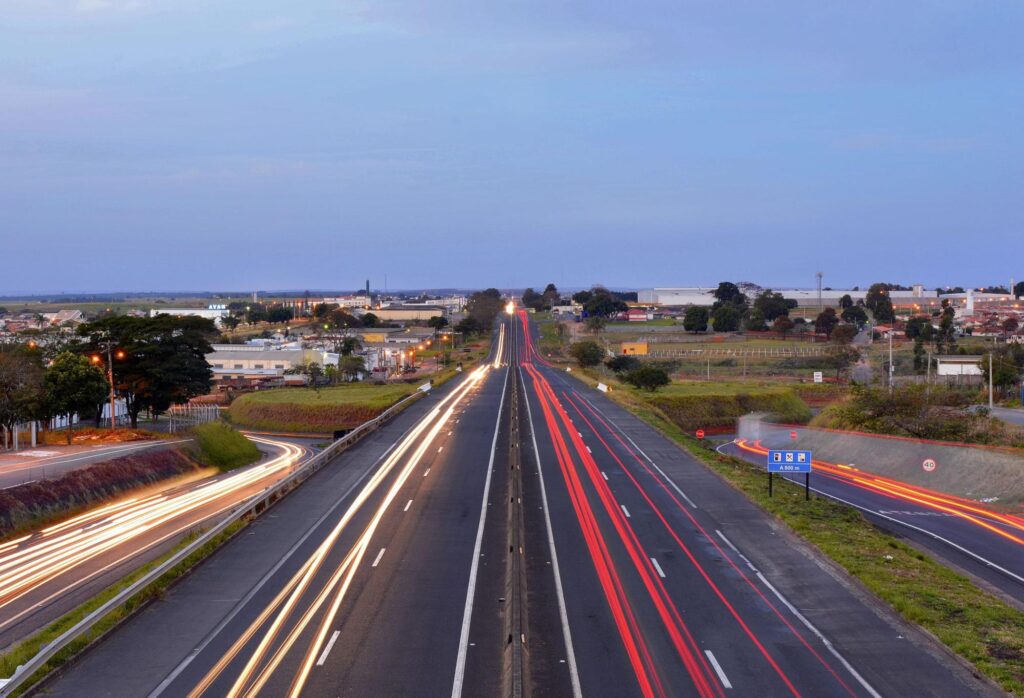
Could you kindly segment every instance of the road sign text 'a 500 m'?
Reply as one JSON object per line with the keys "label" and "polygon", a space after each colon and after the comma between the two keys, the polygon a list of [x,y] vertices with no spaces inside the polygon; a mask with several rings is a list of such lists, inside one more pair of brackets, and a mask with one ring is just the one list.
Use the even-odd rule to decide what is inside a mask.
{"label": "road sign text 'a 500 m'", "polygon": [[777,473],[809,473],[812,469],[812,452],[801,450],[769,450],[767,461],[768,472]]}

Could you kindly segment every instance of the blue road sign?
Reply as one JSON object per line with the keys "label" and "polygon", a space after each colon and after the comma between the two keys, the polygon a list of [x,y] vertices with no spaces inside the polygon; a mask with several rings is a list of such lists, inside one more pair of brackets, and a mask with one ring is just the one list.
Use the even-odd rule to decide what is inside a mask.
{"label": "blue road sign", "polygon": [[812,452],[803,450],[769,450],[767,461],[768,473],[810,473],[812,469]]}

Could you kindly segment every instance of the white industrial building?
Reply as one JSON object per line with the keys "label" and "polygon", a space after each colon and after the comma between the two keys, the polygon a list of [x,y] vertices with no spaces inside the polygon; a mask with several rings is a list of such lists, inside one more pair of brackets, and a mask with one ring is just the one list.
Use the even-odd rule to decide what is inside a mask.
{"label": "white industrial building", "polygon": [[[644,305],[677,306],[710,306],[714,304],[716,287],[656,288],[638,291],[638,303]],[[911,305],[915,303],[935,301],[938,297],[937,291],[928,291],[921,285],[915,285],[912,290],[903,291],[895,290],[887,292],[895,305]],[[849,295],[855,302],[866,298],[867,290],[823,289],[820,293],[820,302],[826,306],[837,306],[843,295]],[[816,306],[819,302],[819,291],[815,289],[771,289],[789,299],[796,300],[799,306]],[[752,301],[757,292],[745,289],[748,299]]]}
{"label": "white industrial building", "polygon": [[213,320],[216,326],[220,327],[223,319],[229,315],[229,311],[225,305],[210,305],[206,308],[155,308],[150,310],[150,317],[156,317],[159,315],[167,315],[179,317],[186,316],[192,316],[201,317]]}

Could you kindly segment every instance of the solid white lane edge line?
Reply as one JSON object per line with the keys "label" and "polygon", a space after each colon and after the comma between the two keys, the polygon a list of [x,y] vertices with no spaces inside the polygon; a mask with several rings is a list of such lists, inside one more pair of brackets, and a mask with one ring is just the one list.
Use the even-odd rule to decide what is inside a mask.
{"label": "solid white lane edge line", "polygon": [[404,511],[408,511],[413,501],[413,500],[409,499],[403,510]]}
{"label": "solid white lane edge line", "polygon": [[558,559],[554,540],[549,508],[538,445],[532,415],[532,410],[526,388],[525,378],[520,367],[519,375],[522,380],[533,446],[538,470],[546,528],[554,576],[560,616],[574,698],[582,698],[581,685],[572,641]]}
{"label": "solid white lane edge line", "polygon": [[620,505],[624,513],[627,518],[631,518],[631,516],[626,506],[624,505]]}
{"label": "solid white lane edge line", "polygon": [[469,636],[482,541],[484,531],[491,478],[493,472],[497,441],[500,427],[504,401],[510,370],[507,368],[496,420],[489,461],[486,473],[479,521],[471,564],[467,593],[462,622],[452,693],[452,698],[461,698],[464,680],[469,641]]}
{"label": "solid white lane edge line", "polygon": [[587,398],[581,394],[580,397],[586,401],[592,408],[600,414],[605,417],[606,421],[614,427],[650,464],[665,480],[693,509],[699,508],[658,465],[639,447],[631,437],[599,408],[595,405]]}
{"label": "solid white lane edge line", "polygon": [[317,666],[323,666],[328,656],[340,634],[340,630],[335,630],[320,656],[316,662]]}
{"label": "solid white lane edge line", "polygon": [[720,530],[716,529],[716,533],[733,551],[755,574],[759,581],[767,587],[788,609],[806,627],[810,630],[843,665],[847,670],[873,698],[881,698],[880,694],[872,687],[836,649],[823,633],[816,628],[781,592],[777,590],[746,556],[741,553],[738,549]]}
{"label": "solid white lane edge line", "polygon": [[731,689],[732,685],[716,658],[711,650],[705,650],[705,653],[723,685],[726,689]]}
{"label": "solid white lane edge line", "polygon": [[662,569],[656,558],[650,558],[650,559],[657,572],[661,578],[666,578],[666,575]]}
{"label": "solid white lane edge line", "polygon": [[387,548],[381,548],[379,552],[373,562],[371,566],[373,568],[377,567]]}

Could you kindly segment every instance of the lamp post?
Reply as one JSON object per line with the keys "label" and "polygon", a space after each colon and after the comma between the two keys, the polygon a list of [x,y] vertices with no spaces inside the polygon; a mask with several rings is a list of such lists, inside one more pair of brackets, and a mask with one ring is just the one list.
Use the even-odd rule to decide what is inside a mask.
{"label": "lamp post", "polygon": [[[116,402],[115,387],[113,373],[113,358],[123,359],[125,356],[125,352],[119,349],[114,355],[113,347],[114,343],[108,338],[104,343],[103,347],[107,353],[106,370],[109,387],[110,421],[110,426],[111,430],[115,429]],[[98,364],[102,362],[102,358],[98,355],[94,355],[90,358],[94,364]]]}

